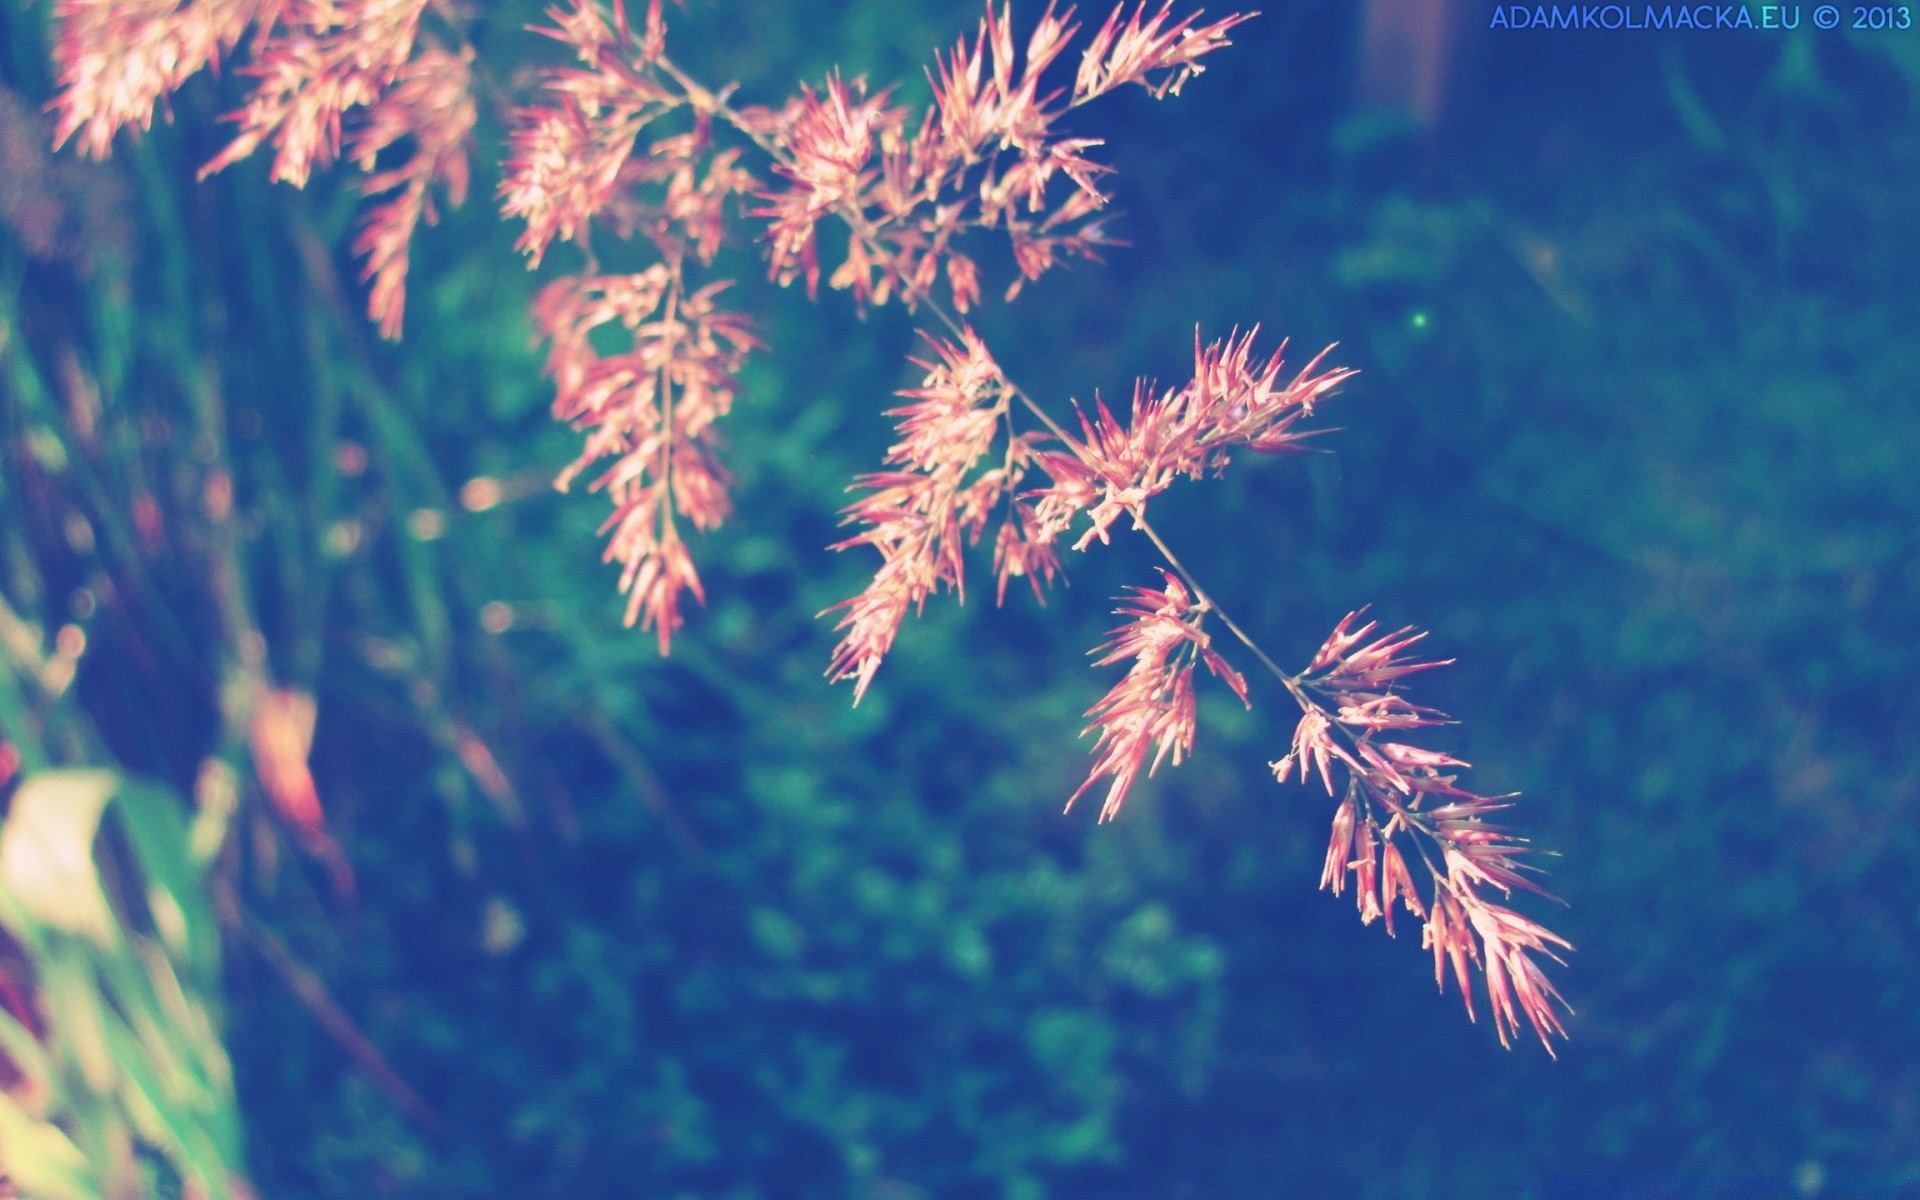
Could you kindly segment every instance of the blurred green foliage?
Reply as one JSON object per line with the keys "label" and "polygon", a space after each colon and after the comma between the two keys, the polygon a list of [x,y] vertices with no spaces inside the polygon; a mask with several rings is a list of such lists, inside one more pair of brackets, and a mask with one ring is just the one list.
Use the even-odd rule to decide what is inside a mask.
{"label": "blurred green foliage", "polygon": [[[105,771],[35,771],[14,792],[0,840],[0,926],[32,959],[32,988],[43,1001],[48,1036],[0,1011],[0,1049],[22,1074],[11,1094],[0,1094],[0,1142],[5,1170],[25,1196],[55,1200],[175,1194],[183,1184],[206,1197],[231,1197],[242,1172],[240,1134],[231,1071],[209,996],[219,985],[218,934],[176,798],[134,785]],[[125,846],[110,879],[140,898],[115,909],[95,860],[108,854],[100,823],[114,800]]]}
{"label": "blurred green foliage", "polygon": [[[1203,709],[1199,752],[1104,829],[1056,810],[1084,770],[1077,716],[1104,688],[1083,666],[1113,593],[1152,569],[1132,548],[1089,557],[1051,608],[937,605],[910,627],[861,708],[819,680],[833,635],[811,615],[854,590],[863,562],[827,554],[845,481],[879,461],[913,323],[769,288],[750,252],[726,262],[767,337],[727,431],[739,516],[695,546],[710,599],[666,661],[626,629],[595,535],[601,501],[544,487],[574,439],[548,422],[510,230],[478,199],[418,239],[405,343],[378,344],[358,313],[347,188],[273,189],[256,163],[194,185],[237,84],[196,80],[171,123],[101,167],[40,164],[69,221],[51,247],[0,230],[0,592],[28,626],[83,628],[86,649],[54,726],[14,658],[6,737],[41,746],[27,772],[103,766],[203,799],[206,758],[245,770],[235,697],[255,633],[279,683],[318,696],[313,770],[356,888],[301,852],[250,790],[210,878],[235,898],[222,996],[252,1176],[262,1196],[1513,1196],[1534,1170],[1920,1169],[1920,821],[1920,647],[1920,446],[1916,77],[1905,45],[1824,37],[1462,38],[1445,118],[1428,130],[1353,103],[1359,29],[1348,5],[1316,2],[1261,17],[1178,101],[1123,97],[1088,114],[1118,168],[1129,250],[1041,286],[980,324],[1013,378],[1056,401],[1183,369],[1190,332],[1258,322],[1365,371],[1332,412],[1336,457],[1255,466],[1167,501],[1164,526],[1205,581],[1282,658],[1302,658],[1350,607],[1425,626],[1459,666],[1421,682],[1487,789],[1525,791],[1514,820],[1547,850],[1578,954],[1560,979],[1579,1012],[1561,1059],[1499,1048],[1432,990],[1426,959],[1312,890],[1330,805],[1265,774],[1290,732],[1281,706]],[[673,24],[678,59],[766,101],[835,64],[924,93],[919,63],[975,19],[970,4],[694,6]],[[5,85],[30,109],[48,96],[38,7],[4,7]],[[284,943],[419,1103],[380,1081],[265,946]],[[530,6],[498,6],[475,32],[499,78],[536,47]],[[134,995],[145,978],[98,960],[95,995]],[[458,495],[474,477],[500,481],[507,502],[471,513]],[[206,485],[232,475],[233,520],[207,518]],[[232,1163],[232,1113],[208,1117],[214,1161]]]}

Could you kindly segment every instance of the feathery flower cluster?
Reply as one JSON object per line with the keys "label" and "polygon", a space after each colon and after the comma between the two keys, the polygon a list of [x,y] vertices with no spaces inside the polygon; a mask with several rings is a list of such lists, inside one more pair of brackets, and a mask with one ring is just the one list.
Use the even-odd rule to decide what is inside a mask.
{"label": "feathery flower cluster", "polygon": [[[77,136],[81,152],[103,158],[122,127],[150,128],[154,108],[193,75],[218,62],[252,30],[251,62],[242,72],[258,79],[246,104],[230,118],[241,127],[232,142],[201,169],[202,178],[248,157],[268,142],[275,148],[270,178],[303,187],[314,170],[340,157],[347,114],[361,109],[362,122],[345,137],[349,156],[366,176],[360,187],[367,196],[393,193],[369,207],[356,237],[354,251],[367,259],[364,278],[372,283],[368,312],[388,338],[400,335],[409,242],[418,224],[437,219],[429,189],[438,185],[453,206],[463,202],[468,183],[467,150],[475,120],[468,51],[456,53],[420,43],[419,29],[427,0],[195,0],[62,0],[57,4],[55,57],[59,78],[57,143]],[[379,169],[380,155],[408,138],[413,148],[403,164]]]}
{"label": "feathery flower cluster", "polygon": [[1100,756],[1091,774],[1068,801],[1068,809],[1104,775],[1112,779],[1099,819],[1103,822],[1115,818],[1137,778],[1150,748],[1158,747],[1147,772],[1150,777],[1169,756],[1176,767],[1191,750],[1195,731],[1194,670],[1201,662],[1251,708],[1245,679],[1212,648],[1210,637],[1200,627],[1209,605],[1196,601],[1177,578],[1162,569],[1163,589],[1136,587],[1131,601],[1115,612],[1130,621],[1112,631],[1111,640],[1092,652],[1104,655],[1094,664],[1101,667],[1132,657],[1127,675],[1086,714],[1094,719],[1086,732],[1100,731],[1094,752]]}
{"label": "feathery flower cluster", "polygon": [[231,117],[241,128],[230,145],[200,170],[203,177],[244,159],[270,140],[276,151],[270,178],[303,187],[315,166],[329,165],[339,155],[343,118],[349,110],[371,106],[395,80],[413,53],[425,0],[290,0],[272,14],[273,22],[244,72],[259,79],[246,105]]}
{"label": "feathery flower cluster", "polygon": [[[1409,628],[1372,638],[1374,622],[1354,628],[1358,612],[1342,619],[1298,680],[1303,711],[1289,754],[1271,765],[1278,782],[1297,771],[1303,783],[1314,770],[1332,797],[1337,769],[1345,778],[1320,885],[1339,895],[1351,881],[1363,924],[1382,917],[1391,935],[1396,900],[1425,922],[1423,943],[1434,956],[1436,982],[1444,989],[1448,964],[1473,1015],[1469,963],[1482,967],[1495,1028],[1506,1045],[1524,1017],[1551,1053],[1550,1035],[1566,1035],[1555,1006],[1567,1007],[1541,968],[1540,956],[1560,961],[1556,949],[1571,949],[1564,939],[1486,896],[1485,889],[1547,893],[1529,877],[1525,841],[1486,821],[1511,797],[1482,797],[1457,786],[1458,772],[1470,765],[1443,753],[1390,739],[1393,732],[1448,723],[1444,714],[1411,704],[1393,688],[1405,676],[1446,664],[1406,658],[1406,650],[1426,636]],[[1433,881],[1429,901],[1423,903],[1406,864],[1404,844],[1420,855]]]}
{"label": "feathery flower cluster", "polygon": [[1124,4],[1117,6],[1083,53],[1073,95],[1077,104],[1131,83],[1141,85],[1158,99],[1177,94],[1185,83],[1205,69],[1197,63],[1201,57],[1229,44],[1223,35],[1251,15],[1237,15],[1203,26],[1197,25],[1198,13],[1172,21],[1170,1],[1148,18],[1144,0],[1139,0],[1132,15],[1123,22]]}
{"label": "feathery flower cluster", "polygon": [[[1003,529],[1043,556],[1048,579],[1059,566],[1052,543],[1081,512],[1090,523],[1075,549],[1083,549],[1125,512],[1143,525],[1145,501],[1179,477],[1220,473],[1235,447],[1267,453],[1295,452],[1311,434],[1295,425],[1352,372],[1320,369],[1324,353],[1281,387],[1284,346],[1262,364],[1251,355],[1252,333],[1196,348],[1193,380],[1157,396],[1144,381],[1136,386],[1132,421],[1124,426],[1101,404],[1097,426],[1082,415],[1083,439],[1034,433],[1009,438],[1006,464],[970,480],[1021,397],[970,329],[959,346],[939,341],[922,387],[902,394],[914,402],[893,411],[901,437],[886,461],[899,469],[858,480],[869,493],[846,511],[866,531],[835,548],[870,545],[880,550],[883,564],[866,590],[828,611],[845,611],[830,677],[855,679],[858,703],[907,615],[943,586],[964,592],[964,547],[977,543],[992,510],[1011,501]],[[1456,787],[1461,760],[1381,735],[1446,723],[1444,714],[1409,703],[1395,688],[1403,677],[1444,664],[1403,657],[1424,635],[1405,630],[1366,641],[1376,625],[1353,628],[1357,612],[1341,621],[1303,673],[1281,680],[1303,709],[1290,754],[1272,766],[1278,781],[1314,768],[1332,796],[1336,764],[1347,776],[1320,882],[1338,896],[1352,882],[1363,924],[1382,918],[1391,934],[1396,902],[1423,920],[1441,986],[1449,963],[1473,1016],[1470,963],[1482,967],[1496,1032],[1509,1045],[1523,1016],[1551,1052],[1551,1035],[1566,1035],[1555,1005],[1566,1006],[1538,961],[1570,943],[1486,895],[1483,889],[1544,891],[1526,875],[1525,843],[1485,820],[1508,805]],[[1251,708],[1246,680],[1215,650],[1201,624],[1212,602],[1163,569],[1163,588],[1139,588],[1117,613],[1129,619],[1096,651],[1098,667],[1133,659],[1125,676],[1088,712],[1096,762],[1067,808],[1104,778],[1110,781],[1099,820],[1114,819],[1139,777],[1191,753],[1196,727],[1195,670],[1201,663]],[[1411,845],[1431,873],[1431,899],[1421,899],[1402,845]],[[1018,484],[1032,466],[1053,478],[1052,486],[1020,494]]]}
{"label": "feathery flower cluster", "polygon": [[110,152],[113,136],[124,127],[150,128],[154,107],[193,76],[231,50],[268,8],[264,0],[198,0],[189,6],[178,0],[58,0],[54,7],[56,38],[54,56],[61,93],[57,106],[56,146],[76,137],[82,154],[101,159]]}
{"label": "feathery flower cluster", "polygon": [[1175,22],[1166,3],[1149,19],[1141,6],[1123,23],[1119,8],[1082,53],[1077,81],[1071,89],[1043,85],[1042,77],[1079,31],[1070,11],[1046,10],[1017,58],[1009,8],[989,9],[971,43],[963,39],[929,71],[936,100],[919,118],[881,94],[833,76],[819,93],[807,88],[782,111],[753,113],[754,125],[776,151],[776,171],[785,185],[770,191],[758,214],[770,222],[771,274],[785,284],[803,277],[811,295],[820,280],[819,224],[831,215],[850,235],[845,258],[829,277],[830,287],[849,290],[860,304],[898,298],[911,307],[930,298],[943,274],[953,306],[964,313],[980,300],[980,267],[956,245],[967,229],[998,231],[1009,239],[1018,272],[1006,298],[1065,258],[1093,258],[1108,239],[1096,214],[1108,201],[1098,182],[1110,170],[1085,156],[1099,140],[1062,136],[1055,125],[1068,110],[1130,82],[1164,96],[1201,69],[1198,59],[1228,44],[1224,34],[1245,17],[1235,16],[1200,27],[1192,16]]}
{"label": "feathery flower cluster", "polygon": [[520,109],[510,140],[505,179],[500,190],[503,214],[527,223],[517,246],[537,267],[554,238],[570,241],[583,237],[590,221],[609,207],[632,159],[637,137],[653,122],[681,106],[671,89],[646,75],[620,52],[615,29],[589,4],[580,3],[569,9],[548,10],[553,27],[541,31],[573,49],[586,68],[552,69],[542,74],[546,103]]}
{"label": "feathery flower cluster", "polygon": [[[615,507],[602,532],[613,531],[605,558],[622,562],[621,587],[628,595],[625,622],[656,630],[663,654],[681,621],[680,598],[686,592],[705,597],[675,520],[682,517],[701,530],[715,529],[727,515],[727,475],[713,451],[713,423],[730,409],[735,393],[735,374],[754,341],[742,318],[715,306],[715,296],[727,285],[717,282],[688,294],[677,268],[658,264],[635,275],[565,277],[546,287],[535,300],[534,322],[549,346],[548,369],[556,381],[555,416],[589,432],[582,454],[559,478],[561,488],[604,456],[616,460],[592,485],[607,492]],[[629,349],[601,356],[590,342],[594,330],[617,323],[628,332]]]}
{"label": "feathery flower cluster", "polygon": [[[857,531],[835,548],[872,547],[881,559],[869,585],[842,603],[830,676],[865,694],[907,615],[943,589],[964,598],[967,555],[992,527],[998,601],[1013,577],[1026,577],[1039,599],[1062,567],[1058,544],[1084,516],[1075,551],[1106,541],[1123,515],[1167,560],[1160,588],[1135,588],[1095,665],[1128,664],[1127,672],[1089,712],[1095,764],[1068,804],[1107,780],[1100,820],[1113,819],[1142,775],[1192,752],[1200,665],[1250,706],[1248,683],[1215,649],[1203,622],[1215,617],[1278,681],[1303,712],[1276,778],[1315,773],[1338,802],[1321,884],[1340,895],[1351,884],[1363,922],[1393,923],[1396,904],[1421,919],[1442,987],[1449,965],[1472,1014],[1471,967],[1479,966],[1502,1043],[1526,1020],[1543,1041],[1565,1033],[1541,962],[1568,943],[1489,897],[1534,890],[1521,841],[1486,820],[1507,804],[1457,787],[1462,761],[1399,740],[1400,733],[1446,721],[1398,692],[1403,677],[1437,665],[1405,656],[1420,635],[1342,621],[1305,671],[1285,674],[1207,594],[1147,522],[1147,503],[1179,479],[1221,474],[1236,452],[1292,454],[1313,434],[1299,426],[1351,373],[1317,358],[1295,374],[1252,350],[1257,330],[1195,345],[1192,378],[1170,390],[1140,380],[1124,423],[1097,396],[1073,435],[1007,378],[980,337],[957,318],[981,303],[989,268],[975,259],[980,234],[1004,237],[1012,254],[1005,300],[1064,260],[1095,257],[1105,244],[1106,167],[1090,156],[1099,141],[1070,135],[1062,119],[1079,106],[1131,84],[1160,97],[1176,94],[1246,16],[1210,21],[1123,1],[1076,51],[1074,12],[1049,6],[1021,45],[1008,6],[989,6],[976,32],[933,58],[933,103],[918,113],[838,72],[776,107],[738,107],[673,64],[658,0],[635,29],[621,0],[561,0],[543,31],[578,61],[541,75],[542,98],[516,110],[499,198],[505,215],[525,222],[518,247],[536,267],[557,240],[581,245],[586,264],[542,289],[532,311],[556,388],[554,413],[586,436],[560,487],[590,468],[613,505],[606,558],[620,562],[627,622],[654,630],[667,653],[687,595],[704,596],[680,523],[710,531],[727,515],[727,474],[715,455],[714,423],[731,409],[743,359],[757,345],[743,318],[716,305],[726,280],[699,280],[739,217],[759,222],[773,280],[848,291],[856,304],[930,309],[953,337],[932,338],[921,381],[893,411],[898,438],[844,515]],[[357,238],[382,331],[398,335],[411,233],[434,218],[433,188],[460,202],[474,117],[469,52],[421,44],[422,0],[57,0],[60,138],[102,155],[120,127],[149,124],[154,104],[254,32],[249,72],[260,80],[215,171],[272,142],[274,178],[300,183],[345,148],[374,198]],[[590,239],[594,222],[651,252],[652,264],[624,274],[602,270]],[[1417,853],[1432,881],[1423,893],[1408,864]],[[769,173],[758,178],[743,163],[757,149]],[[846,247],[827,270],[822,246]]]}
{"label": "feathery flower cluster", "polygon": [[[1061,568],[1056,542],[1083,513],[1090,525],[1072,548],[1083,551],[1124,513],[1143,521],[1146,501],[1184,474],[1195,478],[1224,470],[1232,449],[1284,454],[1312,435],[1294,425],[1352,372],[1319,369],[1325,354],[1281,385],[1284,346],[1263,362],[1252,356],[1253,332],[1203,345],[1196,334],[1194,377],[1157,398],[1147,381],[1137,381],[1132,421],[1124,427],[1102,403],[1097,426],[1082,415],[1083,439],[1054,427],[1014,434],[1016,411],[1042,411],[1008,382],[975,332],[963,327],[961,344],[932,340],[939,362],[918,364],[928,372],[921,388],[900,393],[914,403],[894,410],[902,440],[890,450],[886,464],[902,469],[863,476],[855,484],[871,493],[845,510],[846,522],[866,525],[865,532],[834,547],[874,546],[882,553],[882,567],[863,593],[826,611],[845,613],[839,628],[847,632],[827,673],[833,680],[856,679],[856,700],[864,694],[909,608],[918,611],[944,585],[964,599],[964,548],[978,543],[996,510],[1003,514],[993,548],[1000,603],[1009,577],[1027,576],[1039,598]],[[1008,435],[1001,465],[968,478],[990,454],[1002,428]],[[1020,490],[1034,471],[1046,477],[1046,486]]]}
{"label": "feathery flower cluster", "polygon": [[[369,312],[386,337],[397,339],[401,334],[409,247],[417,225],[438,220],[430,189],[438,184],[452,207],[463,203],[469,186],[467,148],[477,116],[471,92],[471,50],[458,54],[428,48],[401,66],[392,86],[371,103],[366,121],[353,132],[349,144],[350,156],[366,177],[359,185],[364,196],[381,198],[367,208],[352,249],[366,260],[363,279],[370,281]],[[376,170],[380,154],[411,137],[413,150],[399,166]]]}
{"label": "feathery flower cluster", "polygon": [[930,338],[936,361],[916,361],[927,373],[920,388],[901,393],[913,403],[890,411],[901,439],[889,451],[885,463],[897,469],[864,475],[855,484],[869,493],[845,509],[845,523],[864,525],[863,532],[834,546],[835,550],[870,544],[881,553],[882,565],[867,588],[826,611],[845,613],[837,628],[846,631],[827,674],[834,680],[855,679],[855,702],[864,694],[910,608],[919,611],[927,598],[945,586],[964,598],[964,548],[977,544],[997,509],[1006,508],[995,544],[999,597],[1011,576],[1030,576],[1037,594],[1058,568],[1051,546],[1031,540],[1032,514],[1015,494],[1033,460],[1034,434],[1010,438],[1000,465],[980,470],[1009,415],[1014,393],[980,339],[968,328],[959,344]]}
{"label": "feathery flower cluster", "polygon": [[[724,279],[693,288],[686,282],[695,267],[709,264],[722,243],[730,205],[756,185],[739,163],[740,151],[715,146],[710,111],[695,106],[684,88],[658,71],[666,29],[656,0],[638,37],[617,7],[612,24],[587,2],[550,10],[546,34],[572,49],[583,67],[550,70],[542,78],[547,102],[519,112],[500,193],[504,213],[527,223],[518,247],[537,265],[555,240],[584,242],[596,217],[625,237],[643,236],[661,260],[637,275],[605,277],[593,267],[549,285],[534,303],[535,328],[550,345],[548,368],[556,383],[555,416],[589,432],[582,454],[556,481],[563,490],[578,473],[605,456],[616,461],[594,482],[614,503],[606,559],[621,561],[627,623],[655,629],[664,654],[681,622],[681,596],[705,597],[676,517],[703,531],[715,528],[727,514],[727,475],[715,454],[712,424],[732,407],[737,373],[756,342],[743,317],[716,307]],[[631,333],[631,351],[601,357],[588,340],[591,330],[617,320]],[[640,136],[670,114],[691,112],[691,128],[658,139],[637,155]]]}
{"label": "feathery flower cluster", "polygon": [[1149,498],[1164,491],[1181,475],[1196,479],[1223,471],[1233,449],[1272,454],[1297,452],[1312,433],[1294,431],[1298,419],[1311,415],[1315,403],[1353,374],[1344,368],[1319,372],[1325,352],[1283,385],[1279,383],[1286,349],[1284,342],[1263,364],[1251,356],[1256,329],[1203,347],[1196,330],[1193,377],[1185,386],[1156,395],[1146,380],[1136,382],[1130,421],[1124,427],[1097,397],[1094,420],[1081,411],[1082,438],[1067,440],[1070,453],[1048,455],[1044,465],[1057,484],[1046,492],[1050,518],[1085,507],[1091,523],[1074,548],[1082,549],[1096,537],[1105,543],[1111,525],[1122,513],[1140,517]]}
{"label": "feathery flower cluster", "polygon": [[[1097,143],[1056,134],[1058,117],[1080,103],[1132,83],[1164,96],[1200,70],[1200,58],[1224,45],[1238,15],[1205,25],[1137,7],[1129,19],[1118,8],[1082,53],[1076,83],[1045,90],[1041,78],[1079,31],[1071,15],[1048,9],[1017,56],[1009,9],[988,10],[974,38],[935,58],[935,102],[914,124],[908,110],[836,75],[781,107],[734,109],[671,66],[657,0],[638,36],[617,5],[610,19],[585,0],[550,11],[549,36],[571,48],[581,65],[545,73],[546,101],[521,113],[501,190],[504,213],[526,221],[519,247],[537,264],[555,239],[582,242],[596,217],[624,235],[644,234],[677,278],[689,253],[706,264],[723,237],[729,202],[748,193],[758,196],[773,278],[818,289],[820,224],[829,220],[848,231],[848,253],[828,282],[866,303],[929,301],[943,276],[953,305],[964,312],[980,299],[980,269],[956,244],[969,229],[999,230],[1011,238],[1018,274],[1008,298],[1063,256],[1090,256],[1105,239],[1092,215],[1107,202],[1096,181],[1106,170],[1083,155]],[[972,458],[897,458],[907,470],[862,481],[873,493],[848,513],[870,528],[846,544],[875,545],[884,563],[872,586],[841,606],[845,636],[829,674],[854,680],[862,696],[904,615],[943,585],[963,591],[959,548],[978,539],[1000,500],[1007,510],[994,542],[1000,595],[1012,576],[1026,576],[1039,592],[1058,565],[1043,507],[1062,523],[1078,511],[1064,499],[1082,483],[1057,478],[1047,498],[1023,497],[1016,488],[1037,459],[1040,435],[1009,436],[1003,465],[962,488],[957,481],[990,449],[997,419],[971,422],[986,435]],[[1216,424],[1208,405],[1239,406],[1278,431],[1279,409],[1318,393],[1279,398],[1248,364],[1244,342],[1207,368],[1230,387],[1192,389],[1189,425]],[[610,552],[627,563],[623,586],[644,577],[667,589],[661,598],[699,590],[680,540],[664,534],[627,540]],[[711,138],[714,119],[728,121],[769,155],[777,181],[763,186]],[[661,119],[685,110],[693,127],[638,152],[641,135]],[[582,461],[611,453],[633,460],[646,440],[596,436]],[[930,422],[953,382],[930,379],[924,393],[908,393],[930,413],[893,415]],[[966,347],[936,346],[936,354],[990,362],[970,331],[958,331]],[[558,377],[570,346],[586,353],[585,342],[557,342],[549,363]],[[628,496],[616,522],[660,509]],[[578,422],[587,410],[569,401],[565,385],[555,413]],[[657,609],[630,591],[629,617]],[[1064,475],[1073,451],[1051,450]],[[655,554],[680,569],[652,571]]]}

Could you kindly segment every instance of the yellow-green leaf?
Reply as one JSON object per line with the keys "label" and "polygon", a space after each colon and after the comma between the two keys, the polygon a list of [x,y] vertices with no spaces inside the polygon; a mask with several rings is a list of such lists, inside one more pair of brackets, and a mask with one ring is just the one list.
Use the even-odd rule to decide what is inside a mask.
{"label": "yellow-green leaf", "polygon": [[98,770],[54,770],[35,773],[22,781],[0,833],[0,887],[8,891],[27,916],[47,926],[88,938],[107,948],[117,943],[117,924],[102,887],[93,856],[94,842],[103,810],[119,784],[114,772]]}
{"label": "yellow-green leaf", "polygon": [[10,1096],[0,1092],[0,1161],[4,1162],[5,1174],[23,1195],[41,1200],[98,1200],[100,1194],[89,1180],[85,1156],[57,1126],[33,1118]]}

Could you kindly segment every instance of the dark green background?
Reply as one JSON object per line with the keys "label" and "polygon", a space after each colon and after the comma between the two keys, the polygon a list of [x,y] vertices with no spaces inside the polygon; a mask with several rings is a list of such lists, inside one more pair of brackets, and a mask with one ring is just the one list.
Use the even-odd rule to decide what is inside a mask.
{"label": "dark green background", "polygon": [[[315,775],[360,883],[349,905],[299,853],[244,857],[242,891],[453,1130],[438,1141],[400,1116],[243,945],[229,951],[229,1019],[253,1166],[263,1197],[1514,1197],[1534,1171],[1919,1170],[1920,678],[1919,35],[1493,33],[1467,4],[1444,117],[1430,129],[1356,103],[1361,24],[1348,3],[1285,4],[1250,24],[1177,101],[1127,93],[1074,126],[1108,141],[1129,249],[1049,278],[978,322],[1010,375],[1055,404],[1185,369],[1193,333],[1256,323],[1363,371],[1326,412],[1334,456],[1254,463],[1155,501],[1189,566],[1282,661],[1300,663],[1349,608],[1426,627],[1455,668],[1420,678],[1420,696],[1463,720],[1436,739],[1474,764],[1481,791],[1524,791],[1513,822],[1544,849],[1565,910],[1530,906],[1579,948],[1557,980],[1577,1011],[1558,1061],[1468,1023],[1411,936],[1392,941],[1314,887],[1332,805],[1267,773],[1291,734],[1284,696],[1203,702],[1197,759],[1142,788],[1112,827],[1058,809],[1087,769],[1080,714],[1110,682],[1085,666],[1116,590],[1153,579],[1151,550],[1128,539],[1070,562],[1073,586],[1050,605],[937,602],[907,630],[863,705],[819,679],[835,635],[811,615],[860,586],[864,556],[827,554],[846,480],[880,461],[915,322],[769,287],[751,250],[724,261],[766,337],[726,431],[739,515],[694,548],[710,598],[666,659],[628,630],[595,534],[603,501],[544,489],[576,441],[549,421],[524,306],[534,285],[495,214],[490,140],[472,202],[416,241],[406,341],[381,345],[358,314],[350,191],[331,175],[303,193],[269,186],[260,160],[194,186],[239,81],[194,81],[169,125],[103,167],[55,166],[78,253],[37,252],[0,228],[0,276],[21,337],[5,349],[55,379],[67,354],[100,379],[102,432],[93,450],[3,382],[5,587],[15,606],[58,622],[74,587],[114,584],[90,628],[80,690],[124,765],[186,789],[216,727],[206,555],[191,531],[195,448],[152,427],[184,424],[194,371],[218,371],[256,609],[281,673],[319,695]],[[766,103],[837,64],[922,99],[927,52],[972,27],[969,4],[698,4],[670,18],[676,57]],[[49,98],[40,5],[0,16],[7,87],[32,106]],[[451,754],[452,721],[477,730],[517,787],[519,810],[492,806]],[[495,83],[546,50],[502,4],[474,32]],[[125,517],[133,479],[148,479],[174,521],[162,553],[139,553]],[[523,500],[467,515],[451,497],[476,474],[525,483]],[[49,472],[25,448],[37,429],[67,440],[78,468]],[[341,478],[330,450],[343,437],[369,448],[369,472]],[[76,508],[104,532],[85,555],[61,531]],[[446,537],[417,541],[405,515],[444,510]],[[514,606],[515,628],[488,634],[477,615],[490,600]],[[524,928],[511,949],[488,950],[488,917]],[[340,520],[364,529],[344,558],[326,548]]]}

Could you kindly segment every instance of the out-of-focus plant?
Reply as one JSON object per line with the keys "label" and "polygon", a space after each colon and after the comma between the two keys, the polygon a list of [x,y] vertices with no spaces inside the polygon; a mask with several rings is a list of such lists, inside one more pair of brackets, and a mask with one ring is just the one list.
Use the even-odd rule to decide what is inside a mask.
{"label": "out-of-focus plant", "polygon": [[10,1181],[24,1197],[72,1200],[166,1193],[212,1198],[245,1195],[239,1116],[220,1023],[220,939],[204,873],[224,834],[217,811],[191,827],[176,796],[108,769],[57,767],[49,749],[80,735],[71,705],[62,703],[86,643],[80,627],[66,624],[45,648],[41,633],[0,602],[0,735],[0,787],[7,795],[6,816],[0,823],[0,939],[19,952],[0,961],[0,1060],[10,1071],[0,1098],[0,1189]]}

